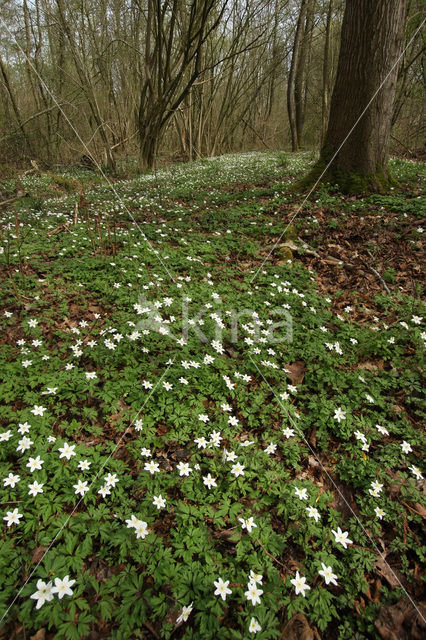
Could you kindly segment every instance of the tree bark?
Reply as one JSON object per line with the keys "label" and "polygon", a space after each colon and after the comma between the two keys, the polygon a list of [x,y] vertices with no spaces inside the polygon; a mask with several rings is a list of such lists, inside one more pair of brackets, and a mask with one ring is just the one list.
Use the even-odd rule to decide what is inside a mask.
{"label": "tree bark", "polygon": [[304,32],[307,8],[307,0],[302,0],[294,39],[292,57],[290,66],[287,90],[287,107],[290,130],[292,151],[297,151],[299,147],[299,143],[297,135],[296,108],[295,86],[296,80],[296,74],[299,61],[300,47]]}
{"label": "tree bark", "polygon": [[0,69],[3,80],[5,86],[10,99],[17,123],[25,141],[27,146],[27,149],[31,155],[34,155],[33,145],[24,127],[23,121],[18,104],[12,89],[7,71],[1,57],[0,58]]}
{"label": "tree bark", "polygon": [[329,0],[329,4],[327,14],[324,47],[324,52],[322,86],[322,113],[321,136],[321,147],[323,145],[327,129],[330,95],[330,74],[329,67],[330,45],[331,27],[334,4],[334,0]]}
{"label": "tree bark", "polygon": [[304,25],[300,45],[300,49],[296,68],[294,89],[295,111],[295,119],[297,138],[297,143],[299,150],[303,145],[303,132],[306,112],[307,94],[307,64],[312,37],[313,27],[314,8],[312,0],[307,0],[305,24]]}
{"label": "tree bark", "polygon": [[[396,63],[402,51],[406,0],[347,0],[342,26],[341,45],[336,80],[331,101],[329,121],[317,171],[328,164],[336,152],[337,153],[323,179],[337,185],[347,192],[361,192],[386,189],[390,183],[388,168],[388,153],[398,67]],[[371,100],[370,105],[352,132],[347,135]]]}

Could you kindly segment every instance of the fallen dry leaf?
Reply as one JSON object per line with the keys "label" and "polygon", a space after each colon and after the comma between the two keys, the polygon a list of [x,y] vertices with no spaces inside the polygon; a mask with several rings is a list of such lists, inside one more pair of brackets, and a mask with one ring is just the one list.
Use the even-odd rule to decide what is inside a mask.
{"label": "fallen dry leaf", "polygon": [[377,360],[375,361],[366,361],[358,363],[358,369],[367,370],[373,372],[384,369],[384,361],[382,360]]}
{"label": "fallen dry leaf", "polygon": [[308,621],[304,615],[300,613],[296,613],[286,624],[283,630],[279,640],[321,640],[317,630],[310,627]]}
{"label": "fallen dry leaf", "polygon": [[382,555],[376,559],[375,567],[378,574],[385,579],[392,588],[394,588],[400,585],[399,577],[398,579],[395,571],[391,569],[391,568]]}
{"label": "fallen dry leaf", "polygon": [[287,364],[283,367],[286,369],[287,375],[290,379],[293,385],[301,384],[303,380],[306,369],[305,363],[302,361],[296,361],[291,364]]}
{"label": "fallen dry leaf", "polygon": [[404,598],[394,605],[390,606],[385,605],[380,610],[379,617],[375,622],[375,626],[383,640],[423,640],[426,636],[426,608],[424,604],[420,603],[417,608],[406,598]]}
{"label": "fallen dry leaf", "polygon": [[36,564],[40,561],[48,547],[46,546],[39,546],[34,550],[30,563],[30,565]]}

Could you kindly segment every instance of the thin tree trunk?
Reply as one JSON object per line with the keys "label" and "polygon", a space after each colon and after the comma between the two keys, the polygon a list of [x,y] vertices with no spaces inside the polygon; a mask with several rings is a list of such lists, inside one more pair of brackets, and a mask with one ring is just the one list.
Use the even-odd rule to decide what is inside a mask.
{"label": "thin tree trunk", "polygon": [[329,68],[330,42],[332,18],[334,4],[334,0],[329,0],[329,4],[327,13],[324,49],[323,74],[322,77],[322,106],[321,129],[321,148],[326,134],[329,109],[330,93],[330,73]]}
{"label": "thin tree trunk", "polygon": [[4,64],[0,56],[0,69],[3,79],[4,84],[8,93],[12,106],[15,116],[17,122],[20,130],[26,142],[30,154],[34,154],[32,143],[25,130],[22,117],[10,83],[8,75]]}
{"label": "thin tree trunk", "polygon": [[292,152],[297,151],[299,147],[299,142],[297,136],[296,109],[295,96],[295,84],[296,74],[299,58],[300,45],[302,40],[305,23],[307,7],[307,0],[302,0],[294,39],[293,50],[289,73],[287,89],[287,107],[291,138]]}
{"label": "thin tree trunk", "polygon": [[307,70],[306,68],[312,36],[314,11],[313,0],[307,0],[306,15],[305,23],[303,27],[299,54],[296,69],[294,91],[296,128],[298,148],[303,147],[303,132],[306,110],[307,84]]}

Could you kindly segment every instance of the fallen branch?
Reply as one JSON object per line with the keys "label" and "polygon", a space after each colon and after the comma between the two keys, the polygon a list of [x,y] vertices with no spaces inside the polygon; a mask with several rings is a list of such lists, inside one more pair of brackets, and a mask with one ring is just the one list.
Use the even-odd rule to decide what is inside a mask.
{"label": "fallen branch", "polygon": [[[383,279],[379,272],[371,266],[364,260],[360,258],[361,261],[367,269],[369,269],[377,278],[381,283],[389,295],[391,295],[391,292],[385,281]],[[368,254],[372,257],[373,257],[369,251],[368,250]]]}
{"label": "fallen branch", "polygon": [[7,200],[5,200],[0,202],[0,207],[9,203],[12,203],[22,197],[23,196],[19,195]]}
{"label": "fallen branch", "polygon": [[57,227],[47,233],[47,237],[60,233],[63,231],[65,231],[70,232],[70,228],[69,228],[67,223],[64,222]]}

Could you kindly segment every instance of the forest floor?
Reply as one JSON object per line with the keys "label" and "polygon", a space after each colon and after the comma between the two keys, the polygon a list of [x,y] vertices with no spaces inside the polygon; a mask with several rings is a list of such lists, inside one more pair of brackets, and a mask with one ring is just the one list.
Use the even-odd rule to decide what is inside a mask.
{"label": "forest floor", "polygon": [[226,156],[176,166],[129,180],[103,181],[90,171],[32,174],[0,181],[0,200],[16,199],[0,209],[0,283],[3,305],[0,317],[0,531],[0,639],[109,638],[244,640],[248,638],[291,640],[420,639],[425,635],[424,572],[425,482],[422,475],[425,413],[422,386],[426,337],[424,291],[425,164],[394,158],[390,167],[401,186],[389,194],[353,198],[321,187],[306,200],[288,189],[311,166],[308,154],[252,153]]}

